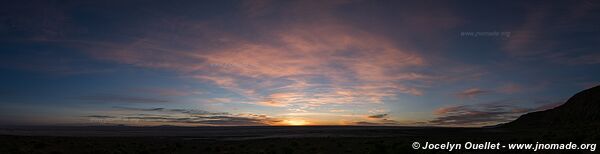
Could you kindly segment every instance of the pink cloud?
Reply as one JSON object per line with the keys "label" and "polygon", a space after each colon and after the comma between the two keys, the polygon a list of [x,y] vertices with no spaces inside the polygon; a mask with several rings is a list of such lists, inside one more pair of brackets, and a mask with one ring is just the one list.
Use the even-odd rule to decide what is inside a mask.
{"label": "pink cloud", "polygon": [[434,114],[437,115],[442,115],[450,113],[461,109],[465,107],[463,106],[448,106],[446,107],[442,107],[435,110],[434,109]]}
{"label": "pink cloud", "polygon": [[279,107],[284,107],[288,104],[286,104],[279,102],[268,100],[270,101],[264,101],[257,103],[260,105],[266,106]]}
{"label": "pink cloud", "polygon": [[[437,79],[429,75],[407,70],[427,66],[428,60],[410,47],[398,43],[384,35],[367,31],[347,24],[330,16],[330,9],[346,2],[341,2],[318,7],[320,13],[313,19],[300,22],[286,20],[280,24],[264,25],[255,28],[259,35],[247,38],[220,28],[217,23],[212,23],[193,21],[183,21],[175,19],[165,19],[168,24],[166,28],[177,29],[187,32],[184,34],[163,32],[159,29],[145,36],[128,42],[91,44],[88,53],[97,58],[148,68],[174,70],[186,76],[202,82],[207,82],[244,96],[255,105],[284,107],[294,103],[299,106],[317,106],[327,104],[354,103],[381,103],[385,98],[397,96],[398,94],[423,95],[422,87],[409,86],[402,83],[409,81],[429,81]],[[247,4],[251,12],[256,12],[255,17],[267,12],[260,11],[268,8],[270,4],[258,2],[255,4]],[[291,9],[283,12],[292,16],[299,12],[310,11],[299,9]],[[310,79],[315,77],[328,80],[326,86]],[[289,84],[280,85],[272,83],[282,79],[288,80]],[[327,89],[317,93],[309,91],[318,88]],[[277,96],[282,93],[293,94],[293,96],[283,97]],[[267,89],[274,91],[266,94],[258,93]],[[175,42],[167,38],[177,38]],[[173,48],[182,46],[186,48]]]}
{"label": "pink cloud", "polygon": [[478,88],[469,88],[471,89],[467,89],[461,92],[457,93],[457,97],[458,96],[462,98],[472,98],[478,95],[485,94],[485,93],[489,93],[491,91],[483,90],[482,90]]}

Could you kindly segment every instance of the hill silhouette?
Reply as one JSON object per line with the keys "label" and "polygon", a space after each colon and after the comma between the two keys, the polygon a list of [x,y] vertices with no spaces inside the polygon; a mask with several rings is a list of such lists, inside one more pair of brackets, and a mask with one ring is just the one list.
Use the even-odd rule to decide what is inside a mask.
{"label": "hill silhouette", "polygon": [[571,97],[566,103],[552,109],[524,114],[514,121],[502,125],[499,127],[508,128],[571,128],[592,127],[596,127],[600,126],[600,85],[580,92]]}

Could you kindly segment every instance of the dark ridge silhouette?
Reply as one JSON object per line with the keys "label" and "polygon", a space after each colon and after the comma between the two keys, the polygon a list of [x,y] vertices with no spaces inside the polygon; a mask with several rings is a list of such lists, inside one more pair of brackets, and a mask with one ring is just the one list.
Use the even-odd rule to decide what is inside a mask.
{"label": "dark ridge silhouette", "polygon": [[501,125],[502,128],[569,128],[596,127],[600,126],[600,85],[580,92],[571,97],[567,102],[560,106],[548,110],[528,113],[511,122]]}

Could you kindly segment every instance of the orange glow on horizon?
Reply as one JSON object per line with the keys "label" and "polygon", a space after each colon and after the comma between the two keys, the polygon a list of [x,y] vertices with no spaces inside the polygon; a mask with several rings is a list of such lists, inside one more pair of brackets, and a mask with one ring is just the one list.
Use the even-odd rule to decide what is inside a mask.
{"label": "orange glow on horizon", "polygon": [[307,121],[299,119],[288,119],[290,120],[286,120],[282,121],[284,122],[284,125],[299,126],[305,125],[309,125],[310,123]]}

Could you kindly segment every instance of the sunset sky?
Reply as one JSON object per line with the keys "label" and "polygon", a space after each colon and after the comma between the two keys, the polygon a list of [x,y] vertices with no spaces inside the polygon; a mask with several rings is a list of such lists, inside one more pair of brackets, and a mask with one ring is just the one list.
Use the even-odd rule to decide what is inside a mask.
{"label": "sunset sky", "polygon": [[252,125],[371,125],[426,126],[476,126],[491,125],[509,121],[524,113],[546,109],[559,105],[578,91],[600,84],[600,3],[590,0],[557,2],[543,1],[454,1],[447,3],[440,1],[363,1],[359,0],[295,1],[256,0],[238,1],[143,1],[32,1],[0,2],[0,124],[79,125],[114,124],[138,125],[227,126]]}

